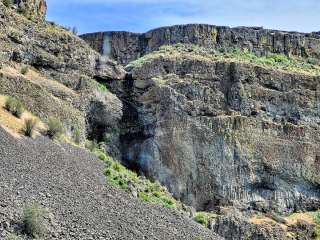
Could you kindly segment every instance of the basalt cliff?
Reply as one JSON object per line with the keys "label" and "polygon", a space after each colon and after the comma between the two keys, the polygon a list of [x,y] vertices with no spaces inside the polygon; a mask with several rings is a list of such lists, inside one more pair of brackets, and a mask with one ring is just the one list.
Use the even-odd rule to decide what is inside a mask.
{"label": "basalt cliff", "polygon": [[[320,234],[316,211],[320,208],[320,65],[320,34],[277,31],[254,27],[242,27],[234,28],[194,24],[159,28],[146,33],[112,32],[90,33],[78,37],[66,29],[45,20],[46,1],[26,1],[0,2],[0,238],[7,239],[14,234],[23,239],[30,239],[23,220],[25,206],[36,201],[50,213],[45,219],[47,226],[43,239],[263,239],[317,239]],[[31,113],[39,119],[41,127],[33,139],[22,136],[21,124]],[[59,119],[65,128],[62,140],[51,141],[45,134],[52,116]],[[3,100],[9,96],[18,99],[24,106],[26,113],[19,119],[10,115]]]}
{"label": "basalt cliff", "polygon": [[[271,55],[275,53],[317,61],[320,56],[320,39],[317,33],[307,34],[267,30],[260,28],[232,28],[203,25],[185,25],[157,29],[144,34],[137,34],[122,32],[112,32],[89,34],[80,36],[95,49],[123,64],[136,60],[125,68],[129,73],[126,80],[106,82],[110,89],[123,101],[125,109],[122,122],[123,134],[121,138],[122,160],[142,172],[168,186],[177,197],[199,209],[212,209],[226,205],[239,205],[245,208],[268,209],[283,211],[311,210],[319,208],[319,137],[319,78],[317,74],[266,67],[258,63],[234,60],[226,58],[216,59],[207,58],[205,54],[194,50],[195,46],[226,51],[229,47],[243,49],[261,57]],[[164,48],[157,52],[160,46],[178,44],[177,49]],[[182,48],[188,44],[193,46]]]}

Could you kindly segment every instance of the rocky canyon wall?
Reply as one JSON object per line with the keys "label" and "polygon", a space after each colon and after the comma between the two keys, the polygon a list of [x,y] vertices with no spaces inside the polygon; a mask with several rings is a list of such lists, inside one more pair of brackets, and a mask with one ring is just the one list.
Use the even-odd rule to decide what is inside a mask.
{"label": "rocky canyon wall", "polygon": [[314,210],[320,207],[320,180],[318,172],[320,168],[319,142],[320,138],[319,123],[319,78],[300,74],[287,73],[239,63],[231,63],[159,58],[132,70],[132,80],[112,82],[112,88],[123,101],[125,106],[122,127],[121,145],[124,162],[152,178],[159,180],[168,187],[177,197],[199,209],[211,210],[224,206],[232,205],[247,209],[287,212],[302,209]]}
{"label": "rocky canyon wall", "polygon": [[[164,54],[127,69],[129,72],[125,81],[108,81],[110,89],[122,100],[124,106],[120,140],[122,159],[124,163],[151,178],[161,181],[178,198],[200,210],[215,210],[222,206],[236,206],[241,209],[253,209],[261,211],[290,212],[300,210],[314,210],[320,208],[320,180],[318,172],[320,168],[319,142],[320,138],[319,89],[319,77],[303,73],[295,73],[249,64],[225,61],[218,61],[199,58],[184,58]],[[204,25],[185,25],[156,29],[144,34],[139,34],[124,32],[113,32],[90,34],[81,37],[103,55],[110,56],[122,64],[126,64],[165,45],[180,43],[194,44],[208,48],[246,48],[258,55],[266,55],[270,53],[280,53],[291,56],[320,59],[320,37],[318,33],[307,34],[267,30],[260,28],[233,28]]]}
{"label": "rocky canyon wall", "polygon": [[102,32],[82,35],[81,37],[98,52],[105,54],[122,64],[126,65],[131,61],[157,49],[163,45],[168,45],[180,43],[191,44],[212,48],[245,48],[254,52],[260,55],[265,55],[269,53],[282,53],[289,56],[296,56],[320,59],[320,37],[319,33],[303,33],[279,31],[260,28],[239,27],[233,28],[200,24],[191,24],[189,25],[181,25],[156,29],[142,34],[126,32]]}

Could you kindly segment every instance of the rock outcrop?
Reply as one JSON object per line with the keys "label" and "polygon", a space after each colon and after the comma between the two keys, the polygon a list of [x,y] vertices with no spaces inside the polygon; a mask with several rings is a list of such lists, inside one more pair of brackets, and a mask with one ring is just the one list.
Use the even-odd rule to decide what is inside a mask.
{"label": "rock outcrop", "polygon": [[[29,20],[24,16],[6,7],[0,1],[0,24],[1,28],[0,51],[1,74],[0,79],[0,94],[15,96],[23,102],[27,109],[43,119],[54,116],[60,118],[65,125],[68,135],[72,136],[73,132],[80,131],[83,138],[92,136],[92,129],[101,122],[95,123],[96,118],[92,118],[92,106],[99,105],[102,110],[99,114],[100,119],[118,119],[114,121],[103,121],[102,130],[117,128],[117,122],[121,119],[122,111],[122,102],[109,92],[99,90],[96,79],[124,79],[125,75],[124,69],[106,57],[102,57],[88,46],[85,42],[70,32],[53,24],[41,21],[35,22]],[[45,3],[41,1],[26,1],[26,5],[31,9]],[[30,69],[26,75],[21,74],[20,69],[24,67]]]}
{"label": "rock outcrop", "polygon": [[213,210],[225,205],[233,205],[243,209],[256,209],[262,211],[270,211],[289,212],[301,209],[312,210],[320,208],[319,147],[319,76],[311,76],[301,73],[291,73],[249,64],[225,61],[216,61],[200,58],[181,58],[176,53],[164,54],[155,53],[155,57],[140,63],[131,70],[131,79],[111,83],[111,88],[123,101],[125,109],[122,124],[121,144],[124,162],[129,166],[140,171],[150,177],[159,180],[165,185],[180,199],[198,209]]}
{"label": "rock outcrop", "polygon": [[274,224],[268,223],[253,224],[249,222],[248,218],[244,216],[240,213],[235,211],[227,214],[223,216],[218,217],[213,224],[212,229],[214,231],[227,240],[245,240],[250,239],[257,240],[255,239],[264,240],[276,240],[291,239],[286,237],[286,232],[280,224],[272,223]]}
{"label": "rock outcrop", "polygon": [[270,53],[282,53],[288,55],[307,57],[318,59],[320,58],[320,37],[319,33],[303,33],[279,31],[264,29],[260,27],[253,28],[247,27],[242,27],[232,28],[200,24],[192,24],[188,25],[180,25],[155,29],[143,34],[126,32],[109,32],[91,33],[80,36],[97,51],[112,58],[120,63],[125,65],[134,60],[148,53],[158,49],[161,45],[168,45],[180,43],[189,44],[194,44],[205,47],[214,48],[245,48],[258,54],[263,55]]}
{"label": "rock outcrop", "polygon": [[14,9],[19,13],[23,15],[29,19],[35,21],[44,21],[46,17],[47,9],[47,4],[45,0],[12,0],[12,2],[10,1],[0,1],[3,2],[7,5],[7,7]]}

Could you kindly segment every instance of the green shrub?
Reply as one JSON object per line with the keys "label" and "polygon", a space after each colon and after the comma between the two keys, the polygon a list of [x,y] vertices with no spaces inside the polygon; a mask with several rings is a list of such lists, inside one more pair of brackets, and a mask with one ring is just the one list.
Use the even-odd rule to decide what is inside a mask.
{"label": "green shrub", "polygon": [[22,103],[15,98],[11,97],[8,97],[5,102],[5,108],[11,113],[15,116],[19,118],[21,117],[23,112],[24,112],[24,108]]}
{"label": "green shrub", "polygon": [[56,118],[52,117],[48,119],[48,126],[47,135],[51,138],[53,139],[58,138],[62,135],[64,134],[64,128],[60,120]]}
{"label": "green shrub", "polygon": [[34,132],[36,128],[38,122],[37,119],[34,119],[30,118],[32,119],[27,119],[25,120],[23,129],[25,136],[29,137],[33,137]]}
{"label": "green shrub", "polygon": [[217,217],[217,215],[212,213],[206,212],[197,212],[195,217],[194,220],[199,223],[205,226],[205,227],[209,227],[209,223],[211,219],[213,219]]}
{"label": "green shrub", "polygon": [[106,86],[105,84],[104,86],[104,84],[97,81],[96,82],[96,86],[99,91],[103,92],[107,92],[108,90]]}
{"label": "green shrub", "polygon": [[208,227],[209,223],[209,220],[207,216],[204,212],[198,212],[195,217],[195,221],[205,226],[206,227]]}
{"label": "green shrub", "polygon": [[[92,152],[94,152],[98,147],[98,143],[96,141],[92,141],[88,140],[85,142],[85,148],[91,151]],[[102,158],[101,160],[103,160]]]}
{"label": "green shrub", "polygon": [[13,0],[3,0],[3,4],[7,7],[11,7],[13,4]]}
{"label": "green shrub", "polygon": [[79,129],[75,129],[73,133],[73,139],[75,143],[79,145],[81,142],[81,133]]}
{"label": "green shrub", "polygon": [[25,66],[21,68],[21,74],[26,75],[29,71],[29,67],[27,66]]}
{"label": "green shrub", "polygon": [[5,240],[20,240],[22,239],[18,236],[12,233],[8,233],[10,234],[6,235]]}
{"label": "green shrub", "polygon": [[47,211],[39,206],[40,205],[35,203],[30,207],[24,209],[23,221],[24,225],[24,229],[27,234],[34,238],[42,238],[44,235],[46,230],[45,219],[47,215]]}

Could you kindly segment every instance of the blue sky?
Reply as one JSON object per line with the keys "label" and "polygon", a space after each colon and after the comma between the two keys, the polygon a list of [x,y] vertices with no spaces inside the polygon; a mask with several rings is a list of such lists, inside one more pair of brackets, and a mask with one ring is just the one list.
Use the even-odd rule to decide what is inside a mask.
{"label": "blue sky", "polygon": [[48,6],[48,20],[57,22],[58,24],[71,27],[75,26],[79,29],[80,33],[102,31],[119,30],[123,30],[135,32],[144,32],[157,27],[179,24],[194,23],[206,23],[215,25],[238,26],[262,26],[266,28],[305,32],[320,31],[320,0],[103,0],[47,0]]}

